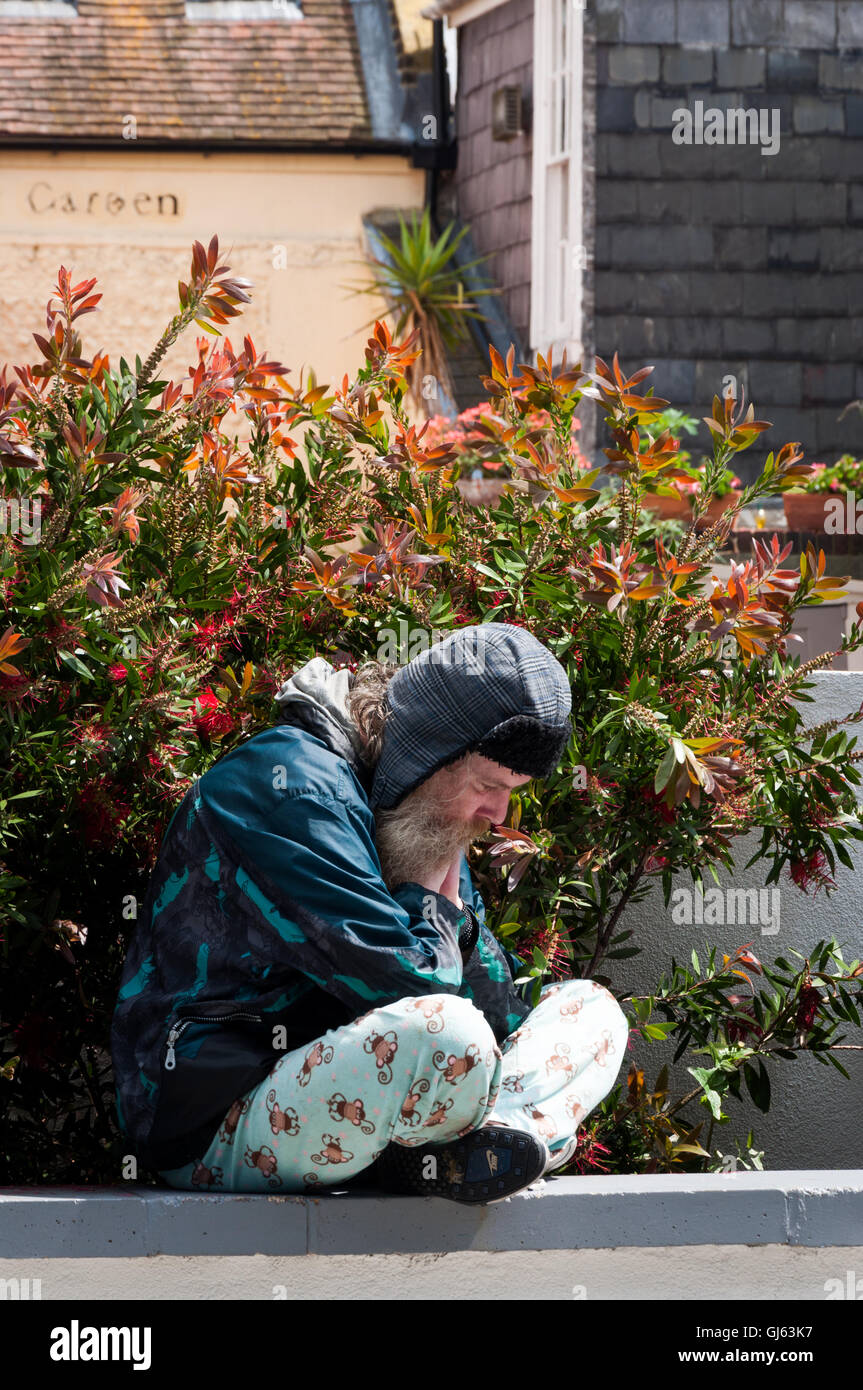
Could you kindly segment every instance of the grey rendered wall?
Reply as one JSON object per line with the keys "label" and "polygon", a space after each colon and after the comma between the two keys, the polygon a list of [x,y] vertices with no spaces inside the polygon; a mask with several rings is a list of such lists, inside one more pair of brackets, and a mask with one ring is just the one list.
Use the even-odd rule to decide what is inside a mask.
{"label": "grey rendered wall", "polygon": [[[805,954],[820,938],[835,935],[847,960],[863,957],[863,845],[848,846],[855,865],[854,873],[837,862],[836,893],[805,896],[789,878],[786,867],[780,879],[779,933],[764,934],[756,923],[718,926],[675,925],[671,917],[674,898],[665,910],[661,888],[653,888],[647,898],[623,914],[621,927],[635,929],[644,955],[609,966],[615,991],[649,992],[673,955],[685,965],[694,946],[703,964],[705,943],[729,954],[749,940],[756,956],[768,963],[793,949]],[[766,1116],[755,1108],[743,1087],[744,1104],[728,1101],[732,1124],[714,1128],[713,1147],[734,1154],[733,1135],[744,1140],[750,1126],[755,1132],[756,1147],[764,1150],[766,1169],[863,1167],[863,1051],[839,1052],[838,1056],[852,1080],[810,1056],[771,1065],[772,1105]],[[800,706],[807,726],[857,710],[863,698],[863,672],[825,672],[813,676],[815,704]],[[760,834],[754,833],[734,841],[735,863],[742,867],[732,876],[720,870],[720,886],[763,888],[768,869],[757,864],[745,872],[741,869],[760,844]],[[628,1056],[645,1069],[645,1081],[653,1081],[664,1060],[671,1061],[674,1045],[653,1043],[633,1038]],[[710,1058],[687,1055],[676,1066],[675,1098],[696,1085],[684,1068],[709,1063]],[[848,1044],[863,1045],[863,1032],[848,1025],[843,1031]],[[675,887],[692,887],[688,874],[674,878]],[[701,1105],[688,1112],[700,1117]]]}
{"label": "grey rendered wall", "polygon": [[[617,348],[626,369],[654,362],[654,392],[698,417],[706,414],[726,372],[742,381],[759,417],[775,424],[739,461],[738,471],[750,481],[765,453],[790,439],[802,442],[807,460],[833,462],[843,451],[863,452],[863,416],[855,409],[838,419],[844,405],[863,395],[863,185],[863,0],[596,0],[597,54],[596,352],[608,360]],[[672,112],[700,100],[708,107],[779,110],[780,152],[763,156],[758,145],[680,145],[671,141]],[[696,448],[708,445],[704,428]]]}

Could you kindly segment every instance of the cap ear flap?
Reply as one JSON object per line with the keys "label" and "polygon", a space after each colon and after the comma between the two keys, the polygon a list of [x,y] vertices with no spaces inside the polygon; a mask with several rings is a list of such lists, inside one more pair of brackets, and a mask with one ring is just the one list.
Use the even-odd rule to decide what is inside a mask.
{"label": "cap ear flap", "polygon": [[550,776],[558,765],[572,731],[571,719],[567,718],[563,725],[548,725],[532,716],[517,715],[493,729],[473,750],[519,774],[542,778]]}

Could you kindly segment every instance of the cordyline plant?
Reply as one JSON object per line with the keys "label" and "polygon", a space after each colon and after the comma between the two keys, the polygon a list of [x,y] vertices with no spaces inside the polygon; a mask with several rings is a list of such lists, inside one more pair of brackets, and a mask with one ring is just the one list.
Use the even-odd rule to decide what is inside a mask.
{"label": "cordyline plant", "polygon": [[[196,246],[176,317],[145,362],[86,355],[75,324],[101,297],[61,268],[35,364],[0,373],[0,454],[7,525],[2,536],[0,851],[3,973],[0,985],[0,1183],[115,1182],[126,1173],[114,1116],[108,1038],[123,953],[168,821],[185,791],[221,754],[274,721],[274,689],[316,653],[349,666],[381,653],[383,629],[417,637],[479,621],[515,622],[535,633],[565,664],[573,689],[574,736],[556,776],[515,793],[510,817],[473,861],[491,926],[524,960],[528,989],[569,974],[614,983],[637,1036],[677,1042],[674,1065],[693,1053],[682,1093],[672,1100],[667,1067],[651,1083],[633,1062],[585,1126],[574,1171],[705,1170],[725,1161],[710,1137],[744,1082],[759,1107],[769,1106],[769,1068],[806,1050],[841,1070],[842,1024],[859,1025],[861,963],[844,960],[838,941],[816,942],[803,958],[762,965],[742,941],[733,955],[670,964],[650,995],[634,994],[607,973],[638,952],[620,918],[661,877],[667,906],[673,875],[733,866],[732,839],[757,826],[769,883],[787,867],[798,887],[831,886],[836,857],[850,868],[859,752],[840,726],[863,715],[802,728],[807,674],[831,658],[801,664],[786,654],[795,611],[837,592],[811,547],[792,571],[775,538],[709,588],[712,555],[728,534],[734,511],[701,536],[694,526],[728,460],[768,426],[730,399],[713,401],[714,454],[690,527],[659,530],[639,504],[678,474],[678,441],[667,431],[641,433],[667,403],[635,391],[650,366],[625,379],[619,367],[517,366],[492,350],[486,409],[472,423],[469,440],[429,445],[404,410],[415,338],[400,343],[377,321],[358,374],[332,387],[288,382],[289,370],[244,341],[198,339],[196,358],[182,381],[157,379],[164,352],[192,321],[216,335],[248,298],[248,282],[231,278],[213,242]],[[600,491],[576,446],[573,413],[584,396],[596,400],[612,432],[606,470],[620,485]],[[740,507],[807,476],[797,445],[785,444],[740,499]],[[492,466],[493,495],[473,502],[459,490],[464,450]],[[841,650],[860,645],[858,626]]]}

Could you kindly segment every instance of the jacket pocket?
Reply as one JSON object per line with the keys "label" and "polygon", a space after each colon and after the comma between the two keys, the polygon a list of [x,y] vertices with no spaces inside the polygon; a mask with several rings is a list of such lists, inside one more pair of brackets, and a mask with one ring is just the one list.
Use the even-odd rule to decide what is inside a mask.
{"label": "jacket pocket", "polygon": [[195,1023],[213,1023],[222,1027],[246,1022],[263,1024],[263,1016],[249,1007],[230,1003],[198,1006],[183,1006],[178,1009],[171,1026],[162,1053],[162,1071],[171,1071],[176,1069],[176,1045],[182,1035]]}
{"label": "jacket pocket", "polygon": [[[182,1165],[203,1154],[232,1104],[266,1077],[283,1054],[272,1047],[272,1027],[252,1005],[232,1003],[185,1005],[176,1012],[160,1051],[160,1082],[152,1126],[141,1152],[142,1159],[159,1170]],[[184,1036],[188,1047],[192,1029],[196,1029],[195,1046],[182,1051]]]}

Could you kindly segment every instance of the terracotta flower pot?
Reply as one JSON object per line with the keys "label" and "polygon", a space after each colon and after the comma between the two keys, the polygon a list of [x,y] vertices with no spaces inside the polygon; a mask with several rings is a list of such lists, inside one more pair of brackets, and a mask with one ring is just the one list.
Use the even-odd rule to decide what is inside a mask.
{"label": "terracotta flower pot", "polygon": [[[650,495],[644,499],[644,505],[662,519],[675,518],[688,523],[692,516],[692,508],[689,496],[677,497]],[[703,530],[713,525],[728,508],[737,504],[741,495],[740,491],[732,490],[722,498],[712,498],[707,512],[699,521],[697,530]]]}
{"label": "terracotta flower pot", "polygon": [[789,529],[799,531],[824,532],[825,504],[832,494],[826,492],[812,493],[799,490],[792,490],[783,494],[784,510]]}
{"label": "terracotta flower pot", "polygon": [[691,518],[691,509],[688,501],[685,497],[648,494],[644,499],[642,504],[644,508],[651,511],[658,517],[662,519],[678,519],[685,522]]}

